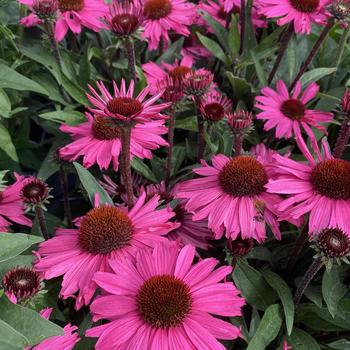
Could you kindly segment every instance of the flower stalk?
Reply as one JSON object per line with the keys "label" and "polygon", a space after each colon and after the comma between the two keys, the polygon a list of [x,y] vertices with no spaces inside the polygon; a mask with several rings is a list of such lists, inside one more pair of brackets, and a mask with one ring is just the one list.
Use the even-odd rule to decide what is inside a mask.
{"label": "flower stalk", "polygon": [[43,209],[41,205],[39,204],[35,206],[35,211],[39,224],[41,231],[42,234],[45,240],[46,240],[50,239],[50,235],[49,235],[45,217]]}
{"label": "flower stalk", "polygon": [[72,222],[71,205],[70,207],[69,194],[68,181],[67,174],[65,170],[64,166],[60,161],[59,170],[59,174],[61,186],[63,191],[64,209],[67,220],[68,227],[72,228],[73,227]]}
{"label": "flower stalk", "polygon": [[173,149],[174,143],[174,139],[175,119],[175,107],[176,106],[172,105],[169,112],[169,116],[168,137],[168,151],[166,163],[165,176],[165,185],[167,189],[169,186],[171,176],[172,168]]}
{"label": "flower stalk", "polygon": [[136,67],[135,48],[134,43],[132,38],[131,37],[127,37],[124,41],[124,43],[126,54],[128,61],[129,75],[131,80],[136,81]]}
{"label": "flower stalk", "polygon": [[200,99],[196,97],[195,102],[195,112],[197,116],[198,135],[197,148],[198,146],[197,153],[197,162],[200,162],[201,159],[203,159],[205,148],[205,132],[204,119],[200,112],[199,111]]}

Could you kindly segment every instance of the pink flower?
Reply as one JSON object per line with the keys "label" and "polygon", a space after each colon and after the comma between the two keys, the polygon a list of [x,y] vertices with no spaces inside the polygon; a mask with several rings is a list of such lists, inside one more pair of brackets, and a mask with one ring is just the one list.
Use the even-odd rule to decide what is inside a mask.
{"label": "pink flower", "polygon": [[200,112],[205,119],[209,121],[216,122],[224,118],[226,113],[228,113],[232,108],[232,102],[225,96],[214,90],[207,92],[202,98],[201,96],[199,108]]}
{"label": "pink flower", "polygon": [[159,90],[158,87],[160,82],[166,80],[168,77],[173,79],[180,80],[184,78],[186,74],[190,72],[192,67],[193,62],[191,56],[184,56],[181,61],[175,60],[174,64],[168,64],[163,62],[159,65],[153,62],[149,62],[142,65],[142,68],[146,77],[148,85],[152,94],[156,94]]}
{"label": "pink flower", "polygon": [[[60,149],[60,155],[64,160],[73,161],[77,160],[81,156],[83,156],[83,165],[87,168],[97,163],[101,169],[107,169],[112,161],[114,170],[118,171],[119,161],[119,155],[121,151],[120,127],[108,118],[100,116],[93,117],[90,113],[85,113],[88,121],[76,126],[62,125],[60,128],[61,131],[71,134],[73,142]],[[153,121],[142,124],[136,124],[131,131],[131,157],[137,156],[139,158],[152,158],[152,151],[162,146],[167,146],[167,142],[159,135],[165,134],[168,130],[164,125],[164,119],[157,121]]]}
{"label": "pink flower", "polygon": [[[27,350],[71,350],[74,348],[75,344],[79,342],[79,337],[78,333],[73,333],[79,328],[68,323],[64,328],[64,335],[60,336],[53,336],[46,339],[39,344]],[[52,308],[46,308],[40,312],[41,316],[48,320],[53,310]]]}
{"label": "pink flower", "polygon": [[289,346],[286,340],[284,340],[283,345],[283,349],[281,350],[291,350],[292,348],[292,346]]}
{"label": "pink flower", "polygon": [[[208,227],[207,220],[194,221],[192,220],[193,214],[189,212],[185,209],[185,205],[186,201],[182,200],[174,204],[173,210],[176,215],[171,219],[181,225],[168,234],[167,238],[171,240],[176,241],[182,246],[189,244],[205,250],[211,246],[208,241],[214,239],[213,232]],[[167,192],[164,181],[159,184],[146,186],[146,194],[151,197],[156,194],[160,195],[160,198],[167,204],[174,200],[174,196],[177,192],[177,186],[171,189],[172,190]]]}
{"label": "pink flower", "polygon": [[325,23],[329,14],[325,7],[330,4],[331,0],[259,0],[258,4],[259,12],[268,18],[278,18],[277,23],[280,27],[287,23],[293,22],[295,32],[301,34],[310,34],[311,30],[311,23],[321,24]]}
{"label": "pink flower", "polygon": [[298,82],[291,96],[284,82],[281,80],[277,82],[277,92],[267,86],[262,89],[262,95],[256,97],[256,102],[255,107],[260,109],[264,112],[257,114],[256,118],[266,121],[263,129],[268,130],[276,128],[275,134],[277,138],[290,138],[294,136],[300,137],[301,133],[301,128],[305,130],[311,141],[315,149],[317,149],[317,140],[311,128],[312,126],[327,134],[325,127],[319,124],[329,122],[333,119],[333,114],[307,108],[307,103],[315,97],[319,90],[319,86],[315,83],[311,83],[301,95],[301,81]]}
{"label": "pink flower", "polygon": [[21,193],[23,185],[23,178],[15,174],[16,178],[16,182],[3,188],[0,188],[0,232],[7,232],[8,228],[11,224],[10,220],[11,221],[23,225],[30,227],[32,226],[32,221],[24,215],[25,213],[25,209]]}
{"label": "pink flower", "polygon": [[[69,29],[75,34],[79,34],[81,31],[81,27],[84,26],[97,32],[107,26],[100,20],[106,15],[108,8],[103,0],[58,0],[59,11],[57,13],[57,19],[55,25],[55,37],[56,41],[61,41],[67,33]],[[28,18],[26,17],[21,20],[21,23],[27,26],[39,24],[41,23],[41,21],[34,12]],[[35,0],[19,0],[19,2],[25,4],[32,9]]]}
{"label": "pink flower", "polygon": [[277,239],[282,238],[276,216],[278,212],[275,207],[283,200],[278,196],[266,192],[265,187],[269,179],[269,170],[263,157],[245,156],[238,156],[231,159],[222,154],[212,157],[213,166],[209,166],[205,161],[201,161],[202,167],[193,170],[193,172],[204,177],[186,181],[179,185],[179,189],[175,197],[189,199],[184,208],[194,213],[193,220],[202,220],[208,217],[208,227],[214,231],[216,240],[220,238],[225,234],[227,238],[236,239],[240,233],[242,238],[253,238],[259,242],[265,241],[266,235],[266,223],[268,224]]}
{"label": "pink flower", "polygon": [[[203,11],[207,13],[211,17],[218,22],[224,27],[226,27],[226,21],[227,13],[225,12],[224,5],[224,0],[220,0],[216,2],[209,0],[203,0],[199,2],[198,9],[202,15]],[[206,23],[205,19],[201,16],[199,16],[199,20],[198,18],[197,24],[206,25],[208,31],[213,32],[213,29]]]}
{"label": "pink flower", "polygon": [[191,25],[196,14],[194,5],[184,0],[142,0],[145,18],[144,25],[145,30],[143,35],[147,40],[149,49],[152,50],[157,49],[161,40],[163,40],[165,47],[169,41],[169,31],[172,30],[179,34],[186,36],[190,34],[188,27]]}
{"label": "pink flower", "polygon": [[114,96],[111,95],[102,82],[97,82],[98,89],[99,89],[102,96],[91,86],[89,84],[89,88],[93,95],[88,94],[87,96],[89,100],[96,108],[89,108],[93,113],[99,116],[110,117],[122,122],[128,123],[137,122],[147,122],[153,119],[163,119],[167,118],[159,113],[169,106],[169,103],[153,104],[162,96],[163,92],[162,90],[149,99],[145,100],[150,91],[149,87],[142,90],[137,97],[133,98],[134,90],[134,81],[131,82],[127,91],[125,81],[122,78],[120,90],[117,85],[113,80]]}
{"label": "pink flower", "polygon": [[99,337],[95,350],[125,349],[152,349],[173,350],[177,349],[210,350],[220,350],[225,348],[217,339],[234,339],[240,336],[240,330],[232,324],[214,316],[228,317],[241,316],[241,308],[245,302],[232,282],[220,283],[233,269],[227,265],[214,270],[218,260],[211,258],[202,260],[198,263],[192,266],[196,250],[191,246],[185,246],[179,253],[177,245],[169,243],[157,244],[153,251],[149,250],[139,251],[135,264],[126,259],[122,264],[110,260],[113,273],[96,272],[94,280],[104,291],[104,295],[96,299],[91,306],[94,320],[107,319],[109,323],[89,329],[86,334],[89,337]]}
{"label": "pink flower", "polygon": [[155,210],[158,205],[159,196],[155,196],[145,204],[146,195],[144,192],[129,213],[124,207],[98,206],[91,210],[83,217],[75,221],[77,229],[58,229],[55,237],[41,244],[39,251],[41,257],[35,266],[38,271],[42,273],[46,280],[63,275],[61,295],[64,299],[73,295],[78,292],[76,303],[77,309],[89,303],[96,289],[96,285],[92,278],[96,271],[109,271],[108,259],[119,260],[125,258],[133,258],[139,249],[145,247],[151,247],[158,241],[166,239],[161,237],[179,225],[168,220],[175,215],[170,209],[166,208],[159,210]]}
{"label": "pink flower", "polygon": [[187,37],[186,37],[184,41],[184,45],[181,51],[182,56],[190,56],[194,62],[195,61],[205,58],[207,59],[213,57],[212,53],[201,44],[195,32],[191,34]]}
{"label": "pink flower", "polygon": [[342,159],[333,159],[327,143],[323,140],[323,154],[316,152],[318,155],[317,160],[314,159],[303,140],[297,137],[298,144],[308,161],[308,164],[295,161],[278,155],[274,155],[275,167],[278,177],[270,180],[266,187],[268,192],[273,193],[290,195],[289,197],[278,204],[277,208],[280,212],[280,219],[297,219],[301,217],[305,214],[309,214],[309,234],[315,234],[325,227],[338,227],[349,233],[350,228],[350,162]]}

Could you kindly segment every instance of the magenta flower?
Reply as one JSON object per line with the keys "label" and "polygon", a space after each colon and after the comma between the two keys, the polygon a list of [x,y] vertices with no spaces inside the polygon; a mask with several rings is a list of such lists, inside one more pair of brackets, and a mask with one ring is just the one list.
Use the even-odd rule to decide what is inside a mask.
{"label": "magenta flower", "polygon": [[186,36],[190,34],[188,27],[191,25],[196,14],[194,5],[186,0],[142,0],[145,20],[144,23],[144,31],[143,36],[148,42],[148,46],[150,50],[154,50],[158,48],[160,41],[163,40],[164,44],[167,45],[169,41],[169,31],[172,30],[179,34]]}
{"label": "magenta flower", "polygon": [[[225,27],[226,25],[226,20],[227,14],[224,8],[224,0],[220,0],[216,2],[209,0],[203,1],[203,0],[199,2],[198,6],[198,10],[202,13],[203,13],[203,11],[207,13],[215,20]],[[199,16],[197,23],[198,24],[205,25],[208,31],[213,32],[213,30],[206,22],[202,16]]]}
{"label": "magenta flower", "polygon": [[[120,127],[108,118],[100,116],[93,117],[90,113],[86,113],[87,121],[77,126],[63,125],[59,129],[71,135],[73,142],[60,149],[60,155],[64,160],[73,161],[77,160],[81,156],[83,156],[83,163],[84,167],[88,168],[97,163],[101,169],[107,169],[112,161],[114,170],[118,171],[119,163],[119,157],[121,150]],[[164,120],[158,120],[135,125],[131,131],[131,157],[135,156],[142,159],[147,158],[152,159],[152,150],[155,150],[162,146],[167,146],[167,143],[160,135],[167,133],[167,129],[164,125]]]}
{"label": "magenta flower", "polygon": [[234,339],[240,336],[240,329],[230,323],[213,316],[232,317],[241,315],[241,308],[245,302],[232,282],[220,283],[233,269],[227,265],[214,270],[218,260],[211,258],[202,260],[198,263],[192,266],[195,250],[193,246],[185,246],[179,253],[177,244],[169,243],[157,244],[153,251],[149,250],[141,250],[137,256],[134,264],[127,260],[120,264],[115,261],[110,261],[113,273],[96,273],[94,280],[103,289],[104,294],[92,303],[91,308],[94,320],[107,319],[109,323],[95,327],[87,331],[86,336],[99,338],[96,345],[96,350],[123,349],[162,349],[220,350],[225,348],[216,339]]}
{"label": "magenta flower", "polygon": [[298,82],[291,96],[284,82],[280,80],[276,84],[277,91],[265,86],[261,91],[262,95],[256,97],[256,102],[255,107],[263,111],[256,116],[257,119],[265,120],[264,130],[270,130],[276,127],[275,136],[278,138],[290,138],[294,136],[300,137],[302,128],[307,133],[315,149],[317,149],[317,140],[311,128],[312,126],[327,134],[325,127],[320,124],[330,122],[333,118],[333,114],[321,111],[308,109],[306,104],[315,97],[319,90],[319,86],[315,83],[311,83],[302,93],[301,81]]}
{"label": "magenta flower", "polygon": [[30,227],[32,226],[32,221],[24,215],[25,213],[25,208],[22,197],[21,193],[23,185],[23,180],[24,178],[16,174],[16,182],[3,188],[0,188],[0,232],[7,232],[10,225],[12,221],[13,222]]}
{"label": "magenta flower", "polygon": [[258,3],[259,12],[268,18],[278,18],[277,23],[280,27],[287,23],[293,22],[295,32],[301,34],[310,34],[311,30],[311,23],[321,24],[325,24],[329,15],[329,14],[326,8],[331,2],[330,0],[259,0]]}
{"label": "magenta flower", "polygon": [[190,72],[192,68],[193,61],[190,56],[184,56],[180,63],[177,59],[173,64],[168,64],[163,62],[159,65],[153,62],[149,62],[141,66],[143,70],[149,87],[152,94],[155,94],[159,92],[158,87],[160,83],[164,81],[168,78],[175,80],[182,81],[186,74]]}
{"label": "magenta flower", "polygon": [[144,100],[150,91],[149,87],[143,89],[134,99],[134,81],[131,82],[127,91],[125,81],[123,78],[121,84],[120,90],[117,85],[113,80],[114,95],[111,95],[102,82],[97,82],[98,89],[99,89],[102,96],[91,86],[89,84],[89,88],[93,95],[88,94],[87,96],[89,100],[96,108],[90,108],[91,111],[98,116],[110,117],[122,122],[133,123],[148,122],[154,119],[163,119],[167,118],[159,113],[169,106],[169,103],[163,103],[155,105],[155,103],[162,95],[164,91],[160,91],[151,98],[147,100]]}
{"label": "magenta flower", "polygon": [[[55,25],[55,37],[56,41],[61,41],[67,33],[69,29],[75,34],[80,34],[82,25],[97,32],[106,27],[104,23],[100,20],[106,15],[108,8],[103,0],[58,0],[58,6],[57,19]],[[30,26],[38,24],[42,22],[34,12],[21,20],[21,23],[26,26]],[[33,6],[36,0],[19,0],[19,2],[24,4],[33,10]]]}
{"label": "magenta flower", "polygon": [[204,118],[209,121],[216,122],[224,118],[226,114],[232,109],[232,102],[225,96],[221,94],[215,90],[212,90],[207,93],[201,97],[199,107],[200,112]]}
{"label": "magenta flower", "polygon": [[89,303],[96,289],[96,285],[92,278],[96,271],[109,271],[108,259],[119,260],[125,258],[133,258],[139,249],[145,247],[151,247],[158,241],[166,239],[162,237],[179,225],[168,221],[175,215],[168,207],[157,211],[159,195],[145,203],[146,194],[144,192],[129,213],[124,207],[98,206],[91,210],[83,217],[75,221],[77,229],[58,229],[54,238],[40,244],[39,254],[42,258],[35,265],[36,270],[42,273],[45,279],[49,279],[63,275],[61,295],[64,299],[78,293],[75,305],[77,309]]}
{"label": "magenta flower", "polygon": [[309,234],[315,234],[325,227],[338,227],[349,233],[350,231],[350,162],[340,159],[333,159],[327,143],[323,140],[323,155],[318,151],[318,158],[315,160],[302,139],[297,138],[298,144],[308,161],[308,164],[295,161],[278,155],[274,155],[275,165],[275,170],[278,174],[278,177],[270,180],[266,186],[268,193],[281,194],[286,194],[290,196],[279,203],[277,207],[280,212],[280,219],[297,219],[301,217],[305,214],[309,214]]}
{"label": "magenta flower", "polygon": [[193,221],[202,220],[208,217],[208,227],[214,231],[216,240],[220,238],[225,234],[226,238],[236,239],[240,233],[242,238],[253,238],[259,242],[265,241],[266,235],[266,224],[268,224],[276,238],[280,240],[281,236],[276,215],[278,214],[276,207],[283,199],[278,196],[266,192],[265,187],[269,179],[269,167],[262,153],[256,156],[238,156],[231,159],[221,154],[212,157],[212,166],[208,165],[205,161],[201,161],[202,167],[194,169],[193,172],[202,176],[202,178],[185,181],[179,185],[179,189],[175,197],[188,199],[185,207],[187,211],[194,212]]}
{"label": "magenta flower", "polygon": [[[77,332],[74,332],[79,328],[68,323],[64,328],[64,335],[58,336],[53,336],[48,338],[44,340],[39,344],[31,348],[28,348],[25,350],[71,350],[74,348],[75,344],[79,342],[79,336]],[[39,313],[45,319],[49,320],[51,314],[53,310],[52,308],[46,308]]]}

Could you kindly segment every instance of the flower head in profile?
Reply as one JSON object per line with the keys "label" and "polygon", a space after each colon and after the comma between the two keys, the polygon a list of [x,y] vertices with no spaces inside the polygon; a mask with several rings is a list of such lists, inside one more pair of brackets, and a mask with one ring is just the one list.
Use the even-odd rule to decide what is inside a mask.
{"label": "flower head in profile", "polygon": [[194,70],[186,74],[183,81],[184,85],[184,90],[188,96],[189,95],[196,97],[200,97],[204,95],[212,87],[214,76],[212,72],[206,69],[202,69]]}
{"label": "flower head in profile", "polygon": [[321,24],[325,24],[329,15],[326,8],[331,2],[330,0],[259,0],[258,4],[259,12],[268,18],[278,18],[277,23],[279,27],[291,22],[293,23],[295,32],[301,34],[310,34],[312,23]]}
{"label": "flower head in profile", "polygon": [[225,96],[221,94],[215,90],[210,91],[200,98],[200,103],[199,108],[200,112],[204,119],[212,122],[216,122],[224,118],[227,113],[232,109],[232,102]]}
{"label": "flower head in profile", "polygon": [[117,0],[113,0],[109,7],[109,11],[106,16],[106,20],[109,27],[115,34],[122,37],[125,36],[129,36],[135,33],[139,29],[143,22],[143,12],[142,8],[139,3],[135,2],[131,2],[127,1],[122,3]]}
{"label": "flower head in profile", "polygon": [[148,46],[150,50],[154,50],[158,48],[161,40],[167,45],[169,41],[169,31],[171,30],[179,34],[186,36],[190,34],[188,27],[192,24],[195,14],[195,8],[193,4],[184,0],[141,0],[143,6],[144,22],[144,31],[143,36],[148,42]]}
{"label": "flower head in profile", "polygon": [[77,309],[89,303],[97,287],[92,279],[95,272],[100,271],[109,271],[108,259],[118,261],[124,258],[133,259],[140,248],[151,247],[160,240],[166,240],[162,237],[179,225],[168,221],[175,215],[169,208],[157,210],[159,195],[146,202],[146,196],[144,192],[129,212],[123,207],[117,207],[105,205],[97,206],[75,222],[77,228],[71,229],[58,229],[54,238],[42,243],[38,252],[41,257],[35,265],[36,270],[43,274],[46,280],[63,275],[62,289],[60,293],[61,297],[66,298],[70,297],[77,293],[76,302]]}
{"label": "flower head in profile", "polygon": [[134,264],[127,260],[120,264],[111,260],[112,273],[96,273],[94,280],[104,292],[103,296],[96,299],[91,306],[94,321],[105,319],[111,322],[93,328],[87,331],[87,337],[99,337],[96,346],[96,350],[117,349],[134,349],[139,348],[141,343],[143,349],[182,349],[205,350],[224,349],[217,339],[234,339],[240,336],[240,329],[221,318],[241,316],[241,307],[245,304],[244,299],[239,296],[239,292],[231,282],[220,283],[233,269],[227,265],[214,270],[218,260],[211,258],[202,260],[196,264],[192,265],[196,250],[191,246],[186,246],[179,251],[176,244],[168,242],[157,244],[153,250],[141,250],[137,255]]}
{"label": "flower head in profile", "polygon": [[[24,350],[72,350],[79,341],[79,336],[77,332],[74,332],[79,328],[76,326],[72,326],[71,324],[67,324],[63,329],[65,335],[53,336],[48,338],[44,340],[39,344],[31,348],[28,348]],[[52,308],[46,308],[39,313],[44,319],[49,320],[51,314],[53,310]]]}
{"label": "flower head in profile", "polygon": [[227,113],[226,115],[227,121],[231,129],[234,134],[249,131],[250,126],[251,128],[253,118],[252,113],[241,109],[239,109],[231,113]]}
{"label": "flower head in profile", "polygon": [[32,226],[32,221],[25,216],[25,207],[21,193],[23,185],[23,181],[24,177],[15,174],[17,180],[13,184],[6,186],[0,188],[0,232],[7,232],[9,227],[13,222],[30,227]]}
{"label": "flower head in profile", "polygon": [[277,216],[278,212],[276,207],[283,199],[277,195],[266,192],[265,187],[269,180],[269,170],[268,166],[269,160],[264,158],[265,153],[257,154],[262,147],[254,151],[256,155],[244,155],[231,158],[221,154],[212,157],[212,167],[204,161],[201,162],[202,167],[194,169],[193,172],[203,177],[186,181],[180,184],[175,198],[187,199],[185,208],[189,211],[194,213],[193,220],[201,220],[208,218],[208,227],[214,231],[216,240],[224,235],[234,240],[240,235],[243,239],[252,238],[260,242],[264,241],[266,237],[266,223],[270,228],[277,239],[281,238]]}
{"label": "flower head in profile", "polygon": [[331,154],[327,143],[323,141],[323,152],[317,151],[317,156],[316,161],[308,149],[303,139],[297,137],[297,142],[308,162],[307,164],[283,157],[277,154],[274,155],[275,173],[276,177],[270,180],[266,187],[269,193],[290,195],[289,197],[280,202],[276,207],[280,212],[279,219],[297,219],[309,213],[309,233],[313,235],[326,227],[338,227],[346,232],[350,232],[350,161],[339,159],[334,159]]}
{"label": "flower head in profile", "polygon": [[21,196],[28,210],[33,209],[39,205],[45,208],[45,205],[50,201],[48,200],[53,197],[50,194],[50,189],[46,183],[40,179],[33,176],[23,177],[25,176],[20,176],[21,181],[22,183]]}
{"label": "flower head in profile", "polygon": [[89,109],[98,116],[114,118],[117,121],[130,124],[135,123],[140,123],[150,121],[156,119],[165,119],[166,117],[159,113],[171,104],[167,103],[154,104],[162,95],[164,91],[160,91],[152,97],[146,100],[146,98],[150,91],[149,87],[144,89],[134,98],[134,81],[131,81],[128,89],[126,89],[126,84],[124,79],[122,79],[121,86],[119,89],[117,85],[113,80],[114,91],[113,95],[108,91],[103,82],[97,82],[97,86],[100,92],[100,94],[91,86],[89,86],[91,93],[86,96],[94,107]]}
{"label": "flower head in profile", "polygon": [[192,68],[193,61],[190,56],[184,56],[181,61],[175,60],[174,64],[170,64],[163,62],[159,65],[153,62],[149,62],[142,65],[142,67],[152,94],[156,94],[159,90],[159,83],[163,82],[169,78],[181,84],[184,78],[187,73],[191,72]]}
{"label": "flower head in profile", "polygon": [[313,127],[325,133],[327,129],[320,123],[325,123],[330,122],[333,118],[333,114],[317,110],[307,109],[307,103],[313,99],[319,91],[319,86],[315,83],[311,83],[302,93],[302,86],[300,80],[297,84],[291,96],[284,82],[281,80],[277,82],[277,91],[267,87],[262,89],[262,95],[256,97],[256,102],[255,107],[263,111],[257,114],[256,118],[266,121],[264,127],[265,130],[270,130],[276,127],[275,134],[277,138],[290,138],[294,136],[300,137],[302,128],[309,137],[315,149],[317,149],[317,141],[312,128]]}
{"label": "flower head in profile", "polygon": [[[106,27],[102,20],[108,11],[108,7],[103,0],[57,0],[57,4],[53,4],[52,6],[58,6],[55,23],[55,37],[56,41],[61,41],[66,35],[69,29],[75,34],[80,34],[83,25],[84,26],[97,32]],[[34,11],[32,14],[22,19],[21,23],[26,26],[32,26],[41,23],[41,20]],[[37,4],[38,0],[19,0],[19,2],[28,6],[32,9],[38,8]]]}
{"label": "flower head in profile", "polygon": [[[121,127],[109,118],[102,116],[93,116],[89,113],[86,113],[87,121],[77,126],[72,126],[64,124],[60,127],[60,130],[71,135],[73,142],[61,148],[59,152],[62,159],[69,161],[75,161],[82,156],[84,167],[88,168],[97,163],[101,169],[107,169],[112,162],[114,170],[118,171],[119,165],[119,157],[121,150]],[[141,159],[145,158],[152,159],[152,151],[157,149],[162,146],[167,146],[167,142],[160,136],[167,132],[167,129],[164,125],[164,120],[157,120],[148,122],[141,124],[135,124],[131,131],[131,157],[135,156]]]}

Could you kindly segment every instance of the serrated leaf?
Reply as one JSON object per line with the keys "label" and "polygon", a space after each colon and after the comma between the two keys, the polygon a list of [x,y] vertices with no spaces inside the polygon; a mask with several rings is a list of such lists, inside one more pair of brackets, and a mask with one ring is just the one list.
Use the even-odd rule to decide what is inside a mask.
{"label": "serrated leaf", "polygon": [[330,313],[334,318],[337,313],[339,301],[343,298],[347,291],[346,286],[342,283],[341,278],[341,267],[337,266],[333,266],[331,270],[329,271],[326,270],[323,275],[322,284],[322,294],[327,306]]}
{"label": "serrated leaf", "polygon": [[28,339],[22,334],[17,331],[8,324],[2,320],[0,318],[0,350],[23,350],[29,343]]}
{"label": "serrated leaf", "polygon": [[94,205],[95,199],[95,195],[98,194],[99,196],[100,204],[105,204],[114,205],[113,201],[112,200],[107,193],[101,186],[94,177],[91,173],[78,163],[74,162],[73,164],[77,172],[81,182],[87,193],[91,203],[93,207]]}
{"label": "serrated leaf", "polygon": [[17,256],[35,244],[42,242],[44,240],[38,236],[29,235],[21,233],[0,233],[0,262],[2,262]]}
{"label": "serrated leaf", "polygon": [[131,165],[134,170],[143,176],[147,179],[155,183],[157,183],[158,182],[156,177],[153,173],[152,171],[143,161],[136,157],[135,156],[132,160]]}
{"label": "serrated leaf", "polygon": [[18,162],[18,157],[15,146],[14,145],[12,141],[11,135],[9,133],[6,127],[2,124],[0,124],[0,149],[2,149],[13,161]]}
{"label": "serrated leaf", "polygon": [[223,50],[218,43],[217,43],[213,40],[199,33],[197,33],[197,35],[200,41],[212,54],[226,65],[230,65],[228,58],[225,54]]}
{"label": "serrated leaf", "polygon": [[0,63],[0,88],[8,89],[12,89],[20,91],[30,91],[42,94],[47,96],[47,91],[34,81],[28,78],[9,67],[4,64]]}
{"label": "serrated leaf", "polygon": [[257,309],[261,310],[265,310],[269,305],[273,304],[277,297],[273,289],[268,285],[263,276],[260,272],[256,270],[243,261],[239,261],[236,265],[234,271],[232,275],[235,283],[240,291],[249,304],[256,306]]}
{"label": "serrated leaf", "polygon": [[280,310],[280,306],[276,304],[269,306],[266,310],[260,323],[254,336],[248,345],[247,350],[264,350],[277,336],[281,327],[282,323],[282,318]]}
{"label": "serrated leaf", "polygon": [[288,335],[290,335],[292,331],[293,327],[295,310],[292,294],[287,284],[280,276],[275,273],[271,271],[264,272],[265,279],[270,286],[276,291],[282,303],[284,311],[286,324]]}
{"label": "serrated leaf", "polygon": [[292,346],[293,350],[320,350],[320,347],[314,338],[310,335],[304,331],[295,327],[294,327],[293,331],[291,335],[287,337],[287,340],[288,344]]}
{"label": "serrated leaf", "polygon": [[11,303],[5,294],[0,299],[0,320],[6,323],[27,338],[30,346],[34,346],[50,336],[63,335],[64,333],[62,328],[40,316],[37,312],[19,305]]}

